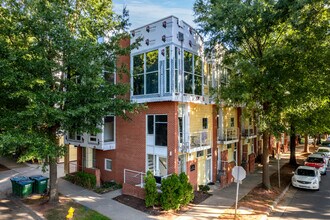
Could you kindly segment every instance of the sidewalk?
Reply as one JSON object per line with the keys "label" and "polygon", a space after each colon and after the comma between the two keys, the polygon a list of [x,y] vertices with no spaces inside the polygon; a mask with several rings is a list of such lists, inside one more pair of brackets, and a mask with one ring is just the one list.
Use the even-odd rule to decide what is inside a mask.
{"label": "sidewalk", "polygon": [[[118,190],[100,195],[94,192],[70,183],[60,178],[58,182],[59,184],[59,192],[64,195],[73,199],[77,202],[106,216],[114,220],[123,220],[134,219],[138,220],[149,219],[163,219],[159,217],[149,215],[122,204],[112,199],[113,198],[121,194],[121,190]],[[236,183],[234,183],[221,190],[214,186],[209,192],[213,195],[201,203],[193,207],[192,209],[178,217],[175,219],[182,220],[189,220],[193,219],[198,220],[215,219],[229,208],[235,204],[236,188]],[[16,175],[32,175],[41,174],[47,176],[48,174],[41,173],[41,169],[31,165],[20,166],[0,158],[0,163],[12,169],[12,170],[0,172],[0,194],[6,192],[10,191],[11,187],[10,178]],[[239,188],[239,200],[247,194],[255,187],[262,182],[262,167],[257,167],[254,173],[248,175],[242,182]],[[277,172],[277,160],[273,159],[270,159],[269,171],[270,175],[275,172]],[[281,166],[288,162],[290,154],[283,154],[280,163]],[[63,167],[58,166],[59,177],[63,176]],[[301,146],[296,148],[296,152],[297,156],[303,149]]]}

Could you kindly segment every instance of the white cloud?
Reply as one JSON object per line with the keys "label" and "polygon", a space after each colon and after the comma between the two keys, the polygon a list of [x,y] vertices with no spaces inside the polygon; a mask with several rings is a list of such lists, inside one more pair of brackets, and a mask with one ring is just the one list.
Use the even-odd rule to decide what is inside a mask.
{"label": "white cloud", "polygon": [[138,0],[127,1],[129,0],[119,3],[116,0],[114,4],[115,11],[120,13],[124,5],[126,5],[128,10],[129,10],[130,20],[131,25],[130,29],[134,29],[169,16],[173,15],[177,17],[181,20],[183,20],[189,24],[194,27],[196,26],[193,22],[194,17],[193,16],[192,4],[190,9],[188,6],[182,7],[178,4],[167,4],[163,2],[160,4],[154,3],[158,1]]}

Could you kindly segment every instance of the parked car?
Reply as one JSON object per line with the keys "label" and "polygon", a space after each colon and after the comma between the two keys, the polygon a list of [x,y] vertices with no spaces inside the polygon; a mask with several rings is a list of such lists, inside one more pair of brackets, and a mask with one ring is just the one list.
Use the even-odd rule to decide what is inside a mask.
{"label": "parked car", "polygon": [[314,152],[314,154],[317,154],[322,156],[325,161],[326,166],[328,167],[329,165],[329,157],[325,154],[327,153],[321,152]]}
{"label": "parked car", "polygon": [[322,155],[318,154],[312,154],[308,156],[304,164],[306,166],[314,167],[318,169],[319,169],[320,173],[326,175],[326,171],[327,165],[325,160]]}
{"label": "parked car", "polygon": [[299,166],[295,171],[293,176],[292,177],[292,185],[295,187],[299,188],[310,189],[319,190],[319,184],[321,180],[321,178],[319,170],[314,167],[306,166]]}
{"label": "parked car", "polygon": [[330,147],[330,139],[328,138],[327,140],[322,142],[321,145],[323,147]]}
{"label": "parked car", "polygon": [[324,153],[327,158],[330,159],[330,148],[328,147],[319,147],[316,152],[319,153]]}

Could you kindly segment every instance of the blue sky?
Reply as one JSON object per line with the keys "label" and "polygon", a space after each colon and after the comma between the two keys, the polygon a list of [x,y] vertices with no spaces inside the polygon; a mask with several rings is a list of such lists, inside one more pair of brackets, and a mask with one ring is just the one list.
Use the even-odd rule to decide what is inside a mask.
{"label": "blue sky", "polygon": [[113,0],[114,9],[117,13],[121,13],[124,5],[126,5],[129,11],[130,17],[130,21],[131,25],[130,29],[134,29],[155,21],[156,21],[168,16],[173,15],[177,17],[181,20],[183,20],[189,24],[193,27],[197,26],[193,23],[194,15],[193,8],[194,0]]}

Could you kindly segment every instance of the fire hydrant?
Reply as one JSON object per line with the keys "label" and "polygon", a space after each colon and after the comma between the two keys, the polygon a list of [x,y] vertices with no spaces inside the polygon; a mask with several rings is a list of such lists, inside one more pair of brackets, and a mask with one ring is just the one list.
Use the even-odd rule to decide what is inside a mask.
{"label": "fire hydrant", "polygon": [[71,207],[70,207],[68,211],[68,216],[67,214],[66,219],[72,219],[73,217],[73,216],[75,209]]}

